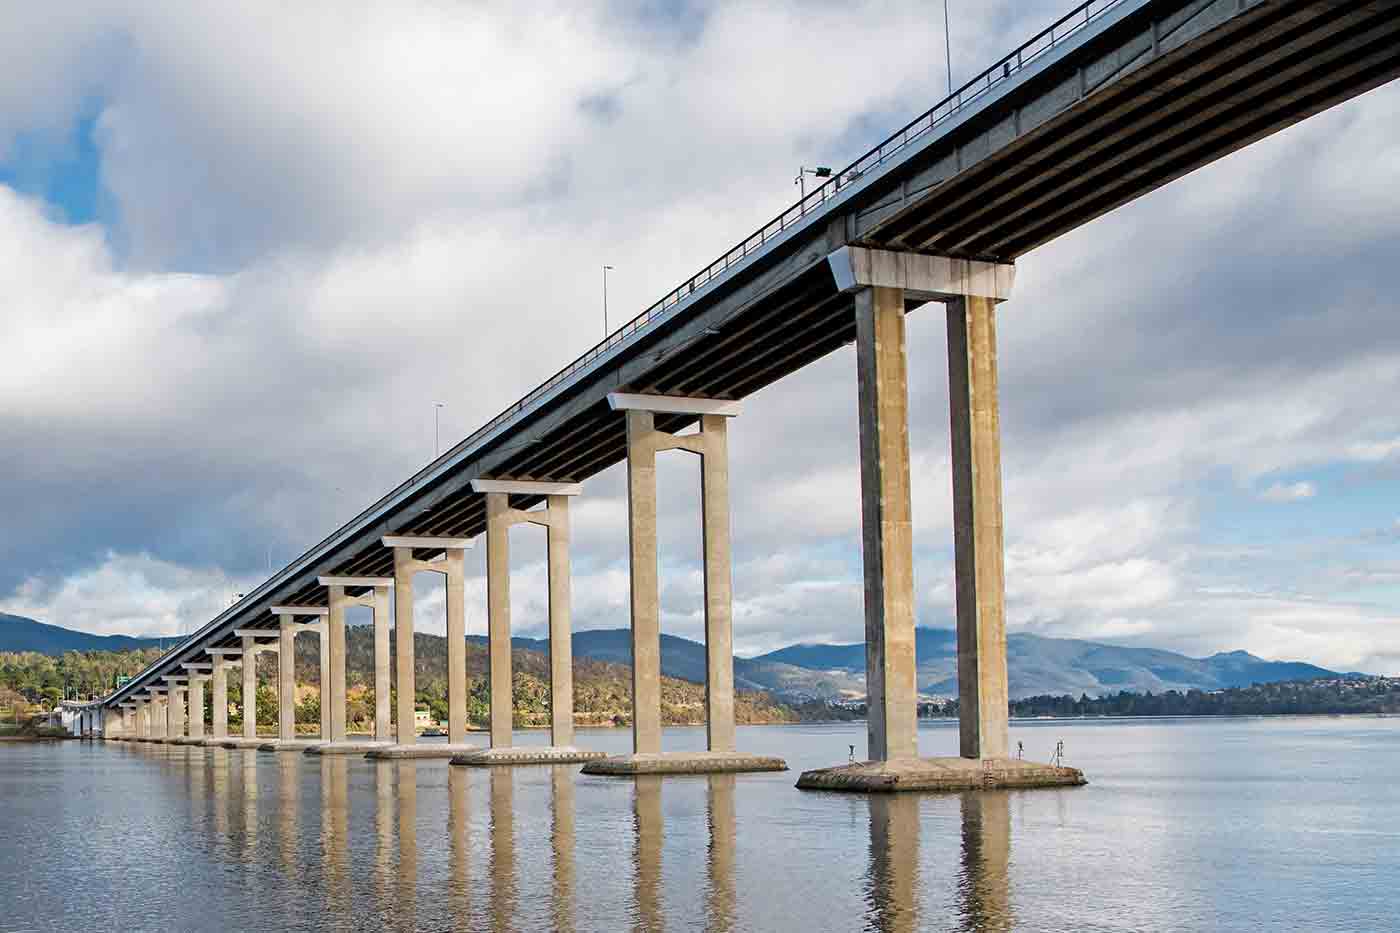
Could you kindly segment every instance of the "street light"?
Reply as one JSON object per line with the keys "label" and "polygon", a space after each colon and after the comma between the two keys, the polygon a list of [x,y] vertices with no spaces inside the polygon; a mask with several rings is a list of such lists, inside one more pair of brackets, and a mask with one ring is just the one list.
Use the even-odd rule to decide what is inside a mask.
{"label": "street light", "polygon": [[604,264],[602,267],[603,307],[604,329],[604,339],[606,340],[609,334],[607,300],[607,272],[614,270],[613,266]]}
{"label": "street light", "polygon": [[804,200],[806,195],[805,188],[805,177],[809,174],[817,178],[824,179],[831,177],[832,173],[832,168],[825,166],[820,166],[810,169],[800,165],[799,171],[793,182],[800,185],[801,195]]}
{"label": "street light", "polygon": [[440,454],[440,410],[444,407],[446,403],[434,402],[435,454],[435,460]]}

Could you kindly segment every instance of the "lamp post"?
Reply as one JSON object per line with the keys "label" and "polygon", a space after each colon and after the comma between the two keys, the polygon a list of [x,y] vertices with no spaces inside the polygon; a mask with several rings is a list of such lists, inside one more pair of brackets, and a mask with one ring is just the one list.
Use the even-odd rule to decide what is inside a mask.
{"label": "lamp post", "polygon": [[434,402],[434,421],[435,443],[435,460],[440,454],[440,410],[445,407],[445,403],[438,402]]}
{"label": "lamp post", "polygon": [[832,168],[825,166],[820,166],[810,169],[800,165],[797,175],[794,180],[795,184],[800,186],[801,196],[804,200],[806,195],[805,188],[805,176],[811,175],[817,178],[824,179],[831,177],[832,173]]}
{"label": "lamp post", "polygon": [[607,272],[614,270],[613,266],[604,264],[602,267],[602,286],[603,308],[604,330],[604,339],[606,340],[609,334],[607,298]]}

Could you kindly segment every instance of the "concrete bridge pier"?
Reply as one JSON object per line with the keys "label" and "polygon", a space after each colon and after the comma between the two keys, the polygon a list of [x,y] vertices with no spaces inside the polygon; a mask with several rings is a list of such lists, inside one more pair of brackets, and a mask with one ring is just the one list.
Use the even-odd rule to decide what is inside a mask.
{"label": "concrete bridge pier", "polygon": [[[390,729],[389,627],[388,620],[389,590],[394,584],[394,578],[376,577],[321,576],[317,581],[328,588],[328,688],[323,685],[322,719],[329,729],[329,742],[306,750],[308,755],[340,755],[361,754],[393,744]],[[346,632],[345,613],[350,606],[364,606],[372,609],[375,641],[375,736],[373,740],[347,740]],[[357,596],[348,595],[349,588],[366,589],[370,592]]]}
{"label": "concrete bridge pier", "polygon": [[188,738],[191,744],[202,744],[204,737],[204,722],[205,716],[204,693],[204,684],[209,679],[209,675],[192,674],[189,681],[188,698],[189,709],[188,730]]}
{"label": "concrete bridge pier", "polygon": [[211,699],[211,735],[203,741],[205,745],[222,745],[228,738],[228,673],[231,668],[242,665],[242,648],[212,648],[207,650],[211,658],[210,667]]}
{"label": "concrete bridge pier", "polygon": [[[581,484],[477,479],[471,484],[476,492],[485,494],[487,519],[487,569],[491,747],[453,757],[453,765],[563,764],[604,758],[604,753],[580,749],[574,745],[571,613],[569,498],[582,492]],[[513,680],[511,658],[509,531],[512,526],[527,523],[545,527],[548,538],[547,553],[549,602],[551,746],[513,747]],[[526,511],[510,506],[510,495],[546,498],[545,508]]]}
{"label": "concrete bridge pier", "polygon": [[[295,638],[297,634],[308,631],[323,633],[326,627],[323,619],[328,613],[327,607],[301,606],[272,606],[272,613],[279,619],[278,640],[278,740],[261,743],[258,748],[264,751],[301,751],[318,744],[321,740],[302,740],[297,738],[295,720],[296,697],[295,660]],[[318,621],[297,621],[304,618],[312,618]]]}
{"label": "concrete bridge pier", "polygon": [[[862,791],[955,790],[1083,784],[1080,771],[1011,759],[1007,755],[1008,716],[1002,556],[1003,551],[995,316],[995,305],[1010,298],[1015,270],[1013,265],[848,246],[828,256],[836,288],[852,295],[856,318],[868,702],[868,761],[803,773],[798,788]],[[907,354],[904,317],[909,309],[934,300],[947,307],[961,729],[960,758],[922,758],[918,754],[912,520],[908,430]]]}
{"label": "concrete bridge pier", "polygon": [[241,683],[243,707],[242,737],[227,737],[220,744],[226,748],[257,748],[265,742],[257,736],[257,692],[256,661],[258,654],[280,649],[280,632],[272,629],[235,629],[234,636],[241,638],[241,647],[236,650],[241,661],[242,673]]}
{"label": "concrete bridge pier", "polygon": [[[478,748],[465,742],[466,706],[464,564],[464,551],[472,546],[471,539],[424,536],[385,536],[381,544],[393,549],[396,644],[397,728],[396,744],[374,747],[366,757],[394,759],[417,758],[449,758]],[[413,576],[421,572],[438,573],[446,576],[448,671],[449,738],[447,743],[418,743],[415,724],[415,688],[413,596]],[[435,551],[439,556],[431,560],[421,560],[414,555],[419,550]]]}
{"label": "concrete bridge pier", "polygon": [[163,739],[167,744],[178,744],[177,740],[184,739],[185,719],[185,677],[178,675],[162,677],[167,686],[166,721],[166,729]]}
{"label": "concrete bridge pier", "polygon": [[[633,667],[633,716],[634,754],[589,762],[582,771],[593,775],[684,774],[786,770],[786,763],[780,758],[736,753],[734,746],[734,714],[732,640],[732,598],[727,449],[727,419],[739,415],[741,404],[728,400],[614,393],[607,398],[613,410],[625,412],[628,450],[628,489]],[[657,535],[656,455],[671,449],[685,450],[702,457],[702,500],[704,539],[704,577],[707,657],[706,700],[708,751],[701,753],[665,753],[661,752],[660,685],[661,677]],[[699,418],[700,432],[678,436],[655,428],[656,415]]]}

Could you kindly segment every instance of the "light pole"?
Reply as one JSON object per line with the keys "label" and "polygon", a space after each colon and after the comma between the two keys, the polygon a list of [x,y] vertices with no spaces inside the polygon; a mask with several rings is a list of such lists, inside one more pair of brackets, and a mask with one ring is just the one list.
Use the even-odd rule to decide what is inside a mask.
{"label": "light pole", "polygon": [[446,403],[434,402],[434,420],[435,442],[435,460],[440,454],[440,412]]}
{"label": "light pole", "polygon": [[799,171],[793,182],[800,186],[801,196],[804,200],[806,195],[805,188],[805,177],[809,174],[817,178],[824,179],[831,177],[832,173],[832,168],[825,166],[820,166],[810,169],[800,165]]}
{"label": "light pole", "polygon": [[607,272],[614,270],[613,266],[604,264],[602,267],[602,286],[603,308],[604,330],[604,339],[606,340],[609,334],[607,298]]}
{"label": "light pole", "polygon": [[949,0],[944,0],[945,26],[945,58],[947,66],[947,74],[948,94],[951,98],[953,91],[952,80],[951,57],[951,41],[949,27]]}

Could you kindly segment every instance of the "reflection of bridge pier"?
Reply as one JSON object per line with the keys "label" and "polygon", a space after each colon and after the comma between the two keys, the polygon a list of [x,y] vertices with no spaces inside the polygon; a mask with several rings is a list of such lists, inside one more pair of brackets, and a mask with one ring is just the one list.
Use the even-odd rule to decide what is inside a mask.
{"label": "reflection of bridge pier", "polygon": [[448,792],[449,878],[448,895],[451,915],[463,919],[471,915],[470,858],[470,830],[469,807],[470,775],[461,769],[448,768]]}
{"label": "reflection of bridge pier", "polygon": [[398,871],[397,926],[403,930],[413,930],[416,926],[416,896],[418,860],[416,828],[417,808],[417,764],[411,761],[395,762],[397,773],[396,791],[398,806]]}
{"label": "reflection of bridge pier", "polygon": [[576,907],[575,898],[576,863],[575,810],[574,770],[565,766],[556,766],[552,768],[551,783],[552,788],[551,835],[553,854],[553,929],[559,933],[571,933],[575,928]]}
{"label": "reflection of bridge pier", "polygon": [[707,930],[726,931],[733,929],[736,917],[736,896],[734,874],[736,847],[735,776],[730,774],[708,776],[707,810],[709,835],[708,867]]}
{"label": "reflection of bridge pier", "polygon": [[514,827],[514,772],[507,768],[492,768],[489,779],[490,817],[490,847],[491,859],[490,880],[492,929],[506,931],[514,929],[514,916],[517,905],[516,861]]}
{"label": "reflection of bridge pier", "polygon": [[870,842],[867,887],[868,912],[874,928],[887,933],[903,933],[920,929],[919,867],[920,818],[918,797],[893,794],[873,794],[869,800],[869,826]]}
{"label": "reflection of bridge pier", "polygon": [[635,780],[633,796],[634,824],[634,875],[633,908],[637,929],[649,931],[664,929],[661,900],[662,882],[662,850],[664,830],[661,795],[662,785],[661,778],[653,775],[640,775]]}
{"label": "reflection of bridge pier", "polygon": [[981,933],[1003,933],[1014,928],[1009,879],[1010,853],[1010,823],[1009,796],[1004,792],[961,795],[962,826],[961,845],[962,868],[959,887],[964,929]]}
{"label": "reflection of bridge pier", "polygon": [[347,762],[342,758],[327,757],[321,760],[321,828],[328,904],[330,909],[343,912],[350,904],[350,882],[348,816],[348,787]]}

